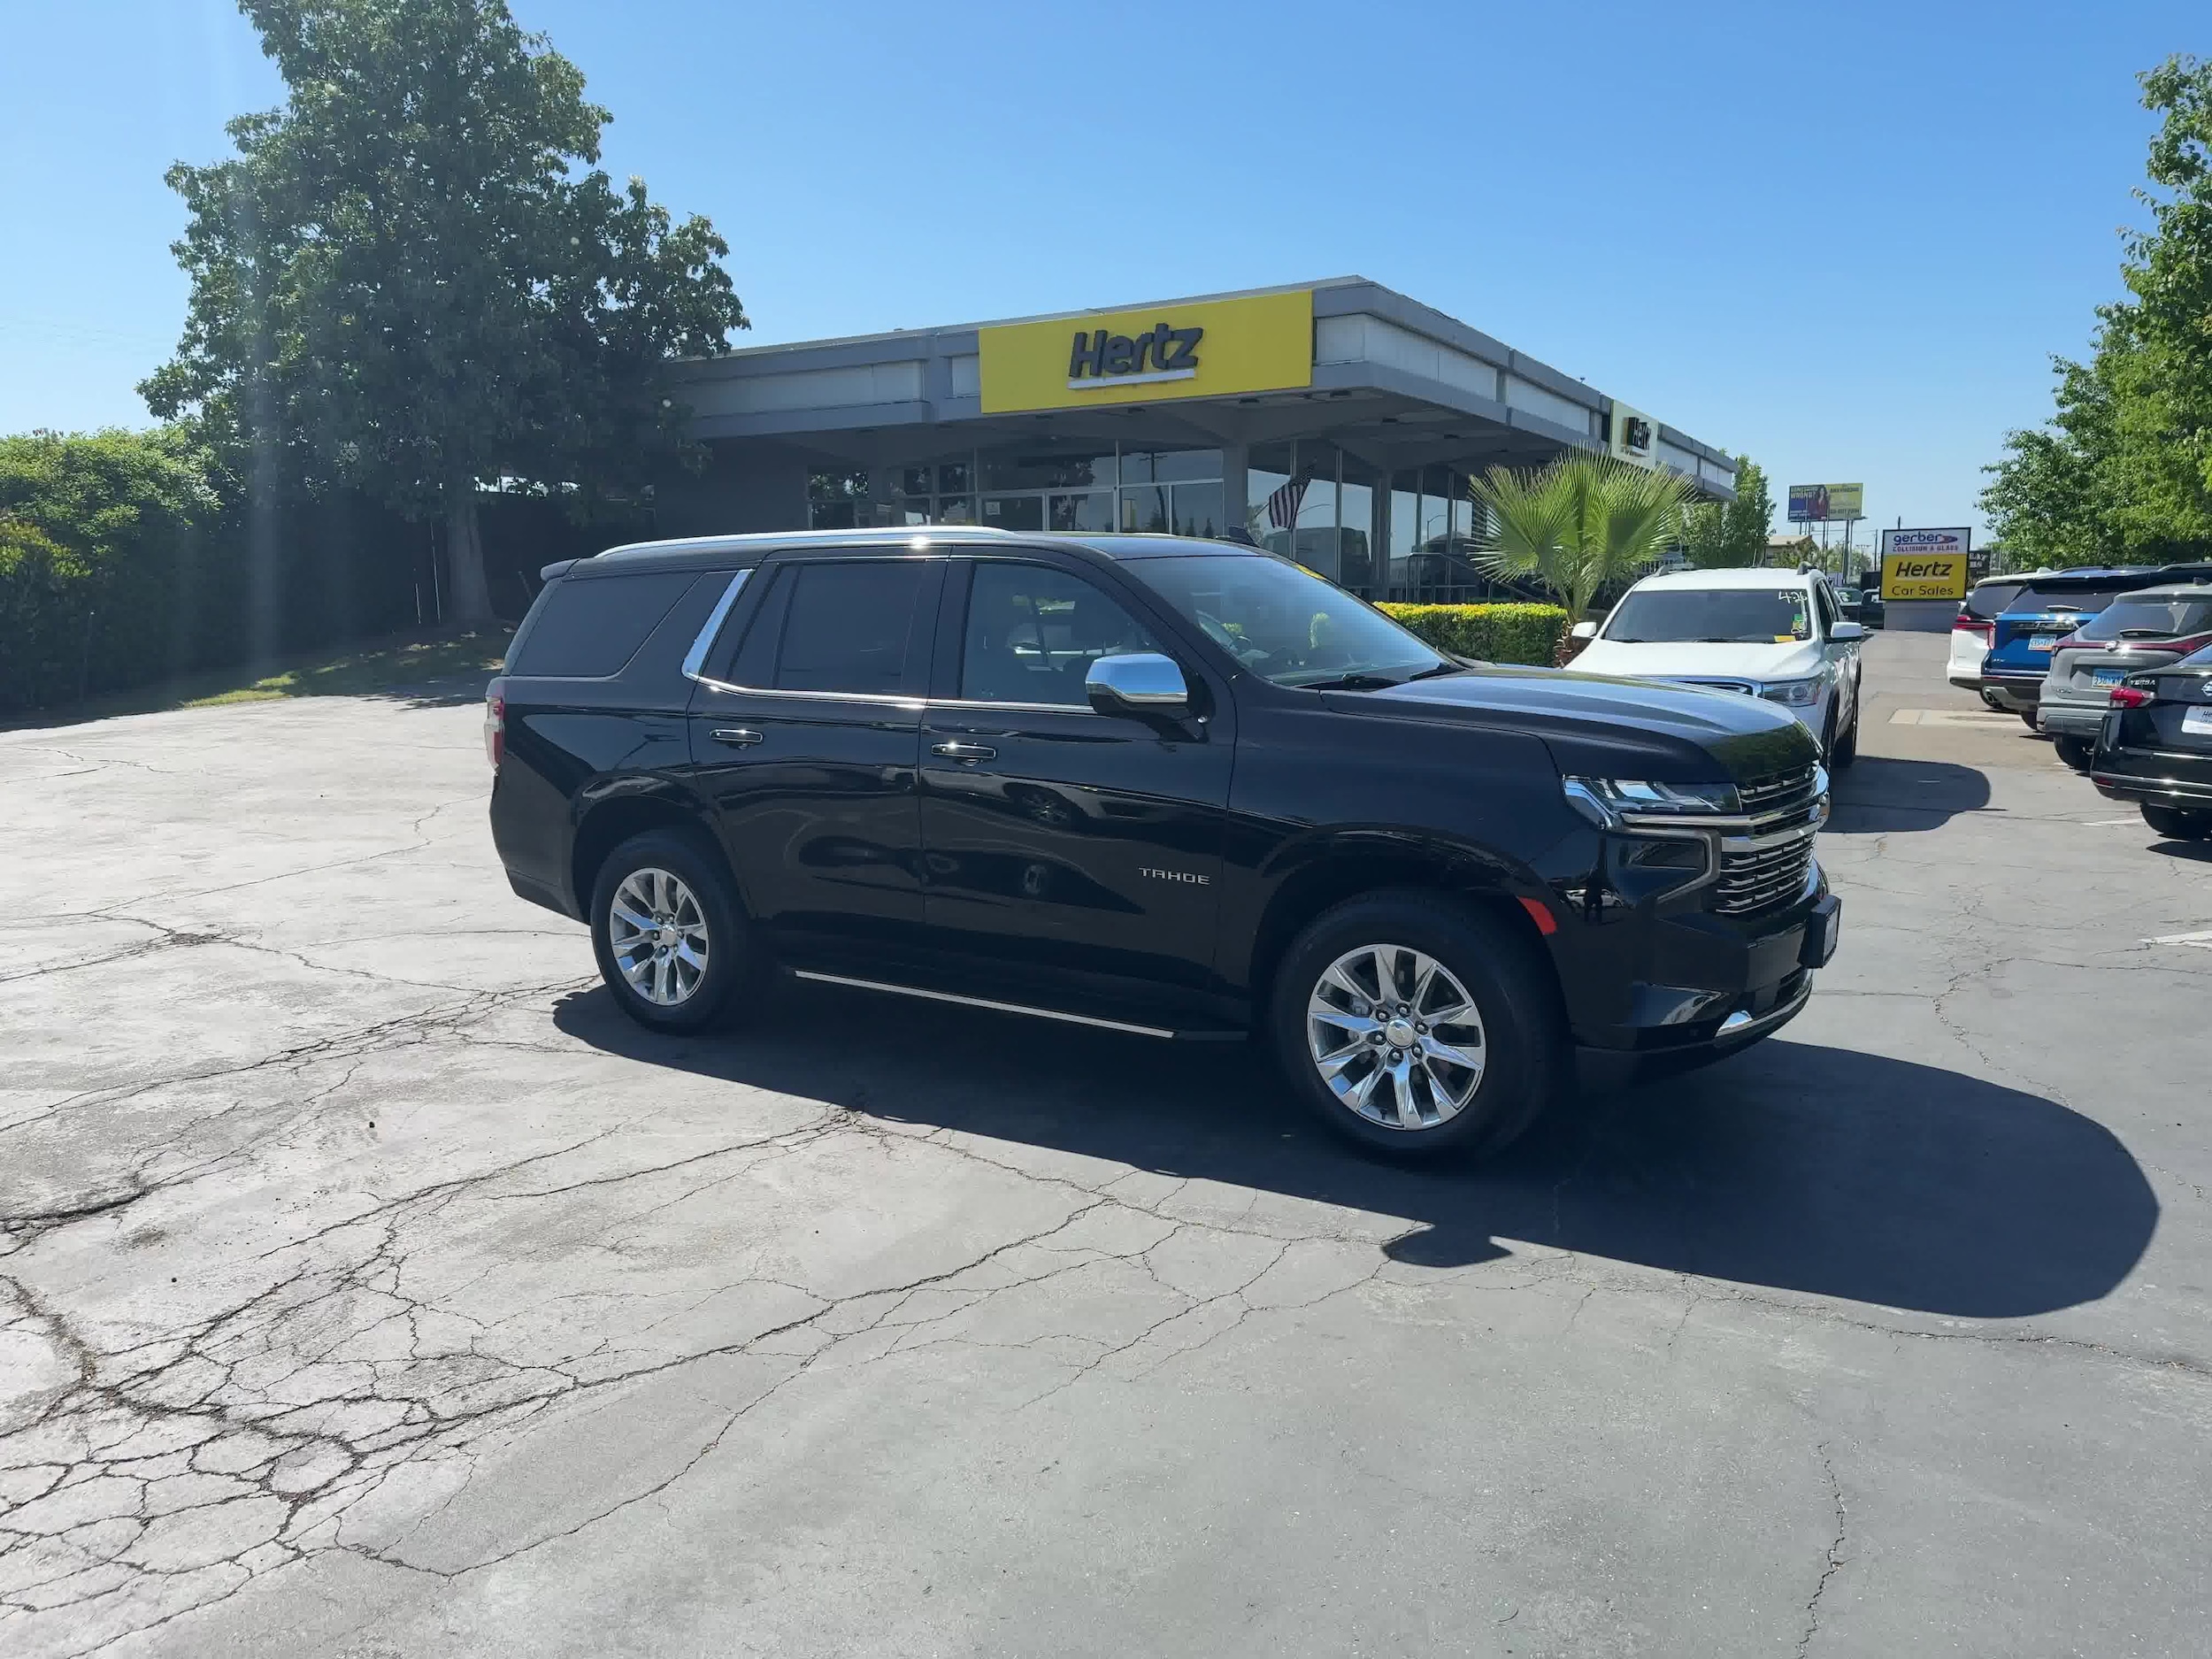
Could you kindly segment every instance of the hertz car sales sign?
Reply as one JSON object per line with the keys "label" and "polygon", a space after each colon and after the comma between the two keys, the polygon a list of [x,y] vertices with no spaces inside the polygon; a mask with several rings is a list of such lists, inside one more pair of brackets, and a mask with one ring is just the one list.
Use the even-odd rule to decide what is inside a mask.
{"label": "hertz car sales sign", "polygon": [[1313,345],[1312,292],[1296,291],[988,326],[979,329],[980,411],[988,414],[1137,403],[1306,388],[1311,384]]}
{"label": "hertz car sales sign", "polygon": [[1881,590],[1885,602],[1923,600],[1964,600],[1969,586],[1970,527],[1935,529],[1893,529],[1882,531]]}

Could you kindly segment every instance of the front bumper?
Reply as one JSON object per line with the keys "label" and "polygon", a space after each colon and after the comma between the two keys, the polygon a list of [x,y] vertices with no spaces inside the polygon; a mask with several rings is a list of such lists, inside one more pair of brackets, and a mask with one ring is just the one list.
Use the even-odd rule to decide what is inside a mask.
{"label": "front bumper", "polygon": [[1747,924],[1705,911],[1647,920],[1632,954],[1636,971],[1650,977],[1632,979],[1589,1013],[1612,1017],[1577,1018],[1574,1035],[1584,1075],[1623,1080],[1655,1064],[1694,1063],[1732,1052],[1769,1034],[1800,1012],[1810,994],[1814,973],[1832,959],[1839,937],[1841,901],[1831,893],[1816,862],[1805,895],[1788,905]]}

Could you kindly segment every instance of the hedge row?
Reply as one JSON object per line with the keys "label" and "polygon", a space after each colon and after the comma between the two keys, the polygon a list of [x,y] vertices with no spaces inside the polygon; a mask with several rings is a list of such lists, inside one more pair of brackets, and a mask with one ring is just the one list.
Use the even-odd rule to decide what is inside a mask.
{"label": "hedge row", "polygon": [[1413,604],[1386,603],[1379,607],[1430,644],[1452,654],[1485,661],[1550,666],[1571,625],[1567,611],[1557,606],[1526,603]]}
{"label": "hedge row", "polygon": [[[437,620],[442,574],[432,564],[436,532],[346,495],[316,499],[281,490],[257,522],[238,479],[186,427],[0,437],[0,721],[192,671],[251,663]],[[505,617],[523,614],[541,565],[651,534],[643,516],[575,524],[557,500],[487,495],[479,504],[494,607]]]}

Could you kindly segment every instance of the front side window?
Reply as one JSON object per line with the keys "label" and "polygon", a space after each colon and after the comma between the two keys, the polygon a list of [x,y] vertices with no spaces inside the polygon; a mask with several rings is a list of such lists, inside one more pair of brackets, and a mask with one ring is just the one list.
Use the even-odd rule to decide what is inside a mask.
{"label": "front side window", "polygon": [[1126,568],[1248,669],[1279,684],[1296,687],[1400,682],[1453,665],[1398,624],[1300,565],[1268,554],[1225,554],[1133,559]]}
{"label": "front side window", "polygon": [[870,695],[895,695],[902,686],[926,565],[920,559],[802,565],[795,569],[772,685],[779,689]]}
{"label": "front side window", "polygon": [[960,696],[967,700],[1087,707],[1086,683],[1091,664],[1102,657],[1162,650],[1156,638],[1119,603],[1087,580],[1046,566],[991,561],[975,566],[964,638]]}
{"label": "front side window", "polygon": [[1630,592],[1622,601],[1602,630],[1603,639],[1623,642],[1787,643],[1813,638],[1811,590],[1801,588],[1658,588]]}

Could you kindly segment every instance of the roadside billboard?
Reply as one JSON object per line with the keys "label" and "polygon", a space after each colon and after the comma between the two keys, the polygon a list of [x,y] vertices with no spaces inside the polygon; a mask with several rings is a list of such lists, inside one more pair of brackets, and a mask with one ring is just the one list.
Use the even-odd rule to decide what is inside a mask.
{"label": "roadside billboard", "polygon": [[1908,529],[1886,529],[1881,532],[1881,590],[1885,603],[1919,600],[1955,601],[1965,598],[1970,582],[1970,526]]}
{"label": "roadside billboard", "polygon": [[1787,518],[1794,523],[1857,519],[1863,517],[1863,484],[1859,482],[1790,485],[1787,493]]}

